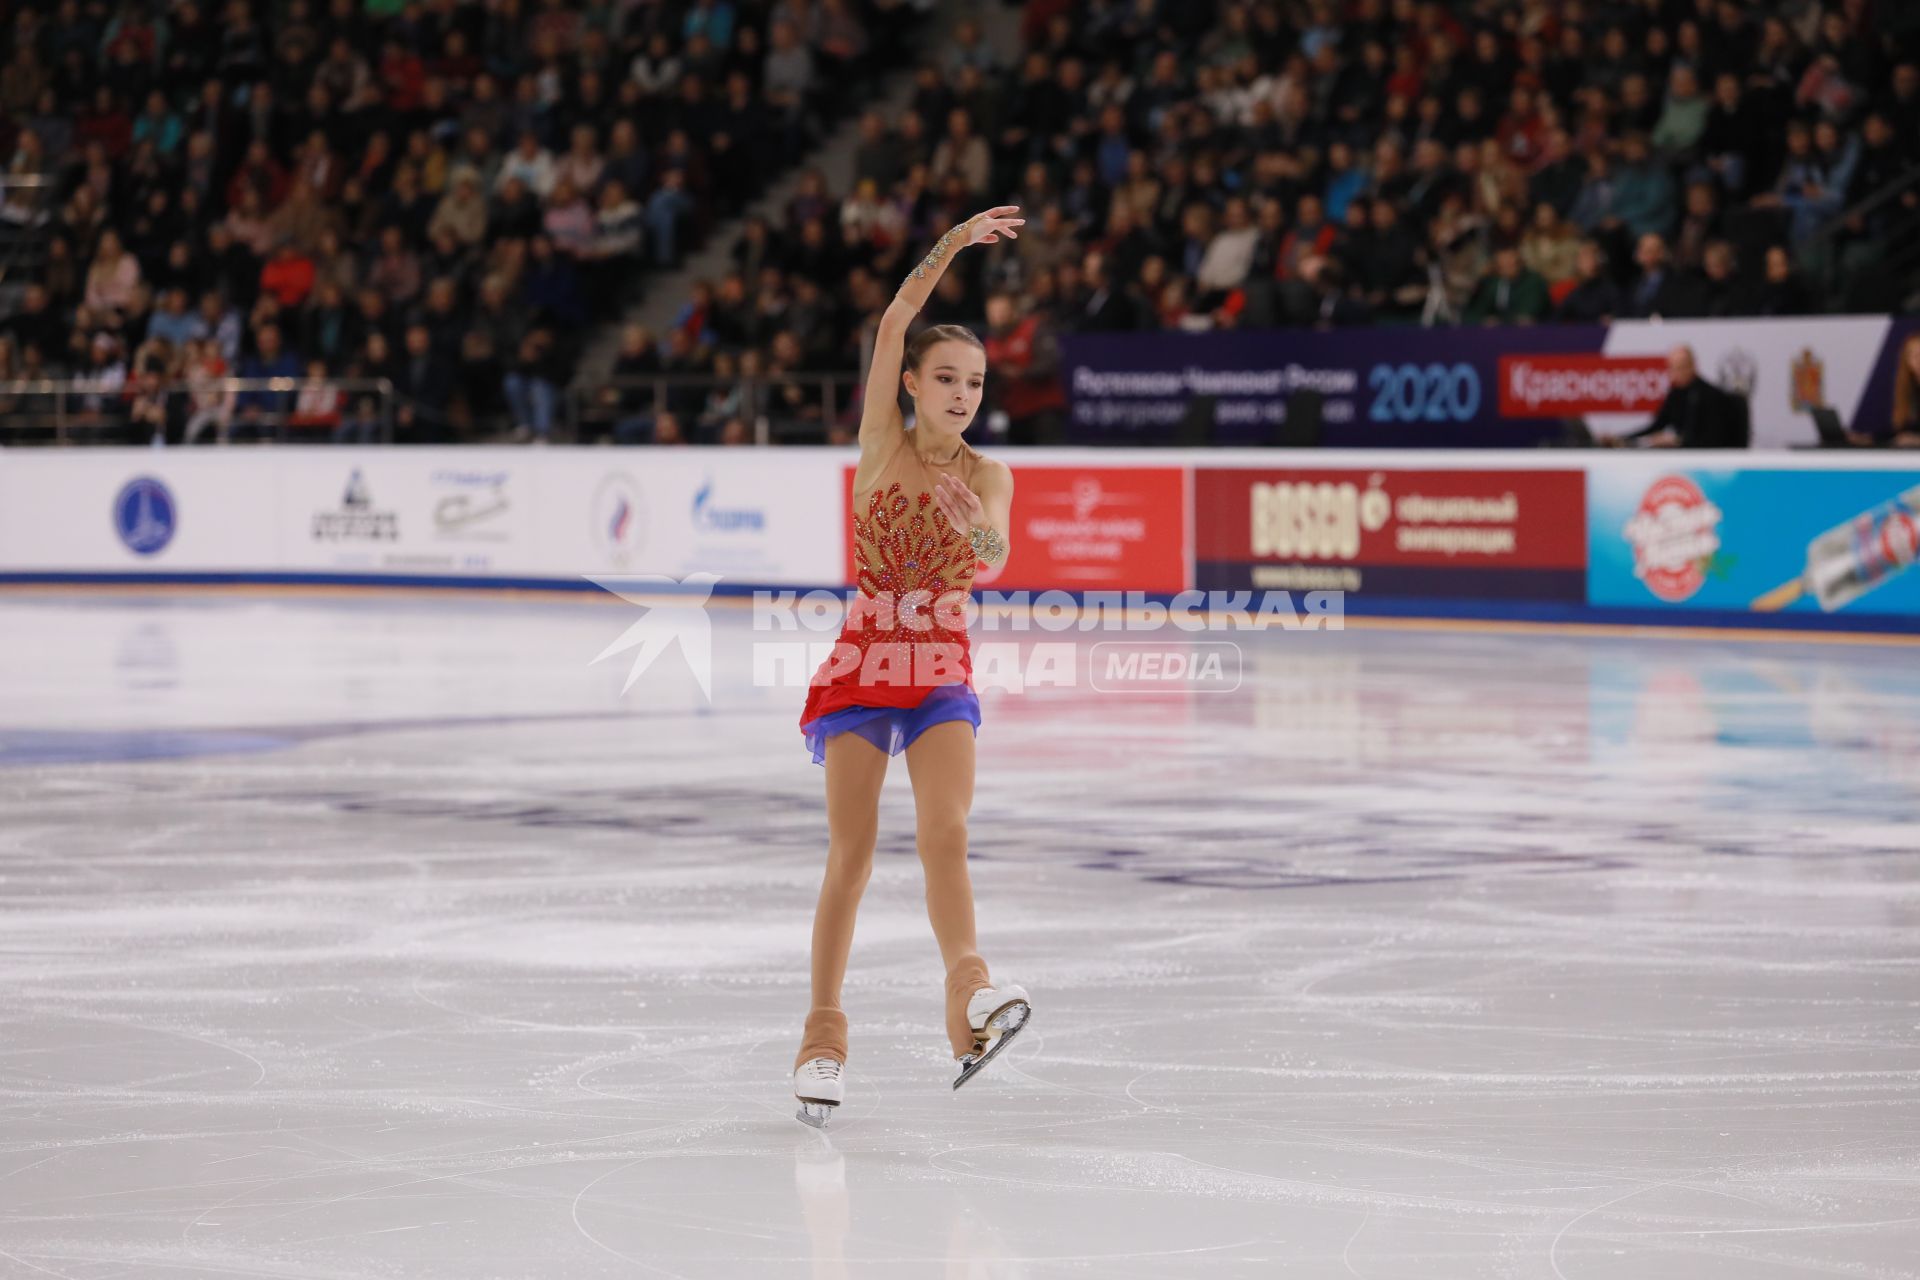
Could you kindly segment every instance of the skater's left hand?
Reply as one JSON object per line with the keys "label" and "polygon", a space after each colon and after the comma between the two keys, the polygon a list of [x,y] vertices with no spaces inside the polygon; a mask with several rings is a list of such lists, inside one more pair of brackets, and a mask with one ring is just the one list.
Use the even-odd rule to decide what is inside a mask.
{"label": "skater's left hand", "polygon": [[939,477],[934,493],[936,503],[951,522],[955,530],[964,535],[977,525],[985,524],[985,511],[980,498],[963,482],[956,477],[944,474]]}

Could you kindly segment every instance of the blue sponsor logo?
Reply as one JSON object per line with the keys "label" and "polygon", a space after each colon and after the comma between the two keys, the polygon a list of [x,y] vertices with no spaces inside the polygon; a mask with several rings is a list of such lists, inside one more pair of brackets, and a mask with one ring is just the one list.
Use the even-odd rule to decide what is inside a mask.
{"label": "blue sponsor logo", "polygon": [[694,528],[702,532],[762,532],[767,525],[764,509],[753,507],[724,508],[713,501],[714,481],[709,474],[694,496],[690,513]]}
{"label": "blue sponsor logo", "polygon": [[171,542],[177,527],[177,509],[172,493],[162,481],[150,476],[139,476],[128,482],[120,491],[113,504],[113,516],[117,533],[125,546],[136,554],[148,556],[157,554]]}

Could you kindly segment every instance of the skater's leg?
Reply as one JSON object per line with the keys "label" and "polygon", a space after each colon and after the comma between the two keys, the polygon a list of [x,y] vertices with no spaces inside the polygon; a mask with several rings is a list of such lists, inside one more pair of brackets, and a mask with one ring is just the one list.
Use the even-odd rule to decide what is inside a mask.
{"label": "skater's leg", "polygon": [[841,990],[848,962],[857,908],[870,874],[877,835],[878,803],[888,761],[888,755],[854,733],[842,733],[827,741],[825,763],[829,841],[828,862],[817,905],[812,944],[811,977],[811,1009],[796,1066],[816,1055],[846,1061],[846,1021],[840,1009]]}
{"label": "skater's leg", "polygon": [[946,970],[947,1026],[955,1058],[971,1052],[975,1041],[966,1016],[967,1001],[973,991],[990,984],[987,969],[977,950],[974,903],[967,863],[967,821],[973,797],[975,770],[975,744],[973,726],[957,721],[934,725],[905,750],[915,797],[918,847],[925,877],[927,910]]}

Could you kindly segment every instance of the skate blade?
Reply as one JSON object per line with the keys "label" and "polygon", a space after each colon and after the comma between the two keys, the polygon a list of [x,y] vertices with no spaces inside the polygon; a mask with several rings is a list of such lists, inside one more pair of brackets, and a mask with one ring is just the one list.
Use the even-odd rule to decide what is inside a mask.
{"label": "skate blade", "polygon": [[806,1100],[802,1100],[795,1116],[801,1122],[817,1129],[825,1130],[837,1104]]}
{"label": "skate blade", "polygon": [[989,1034],[984,1050],[962,1059],[963,1066],[952,1086],[956,1091],[981,1070],[1009,1044],[1026,1024],[1031,1014],[1031,1007],[1026,1001],[1013,1001],[988,1018],[986,1030]]}

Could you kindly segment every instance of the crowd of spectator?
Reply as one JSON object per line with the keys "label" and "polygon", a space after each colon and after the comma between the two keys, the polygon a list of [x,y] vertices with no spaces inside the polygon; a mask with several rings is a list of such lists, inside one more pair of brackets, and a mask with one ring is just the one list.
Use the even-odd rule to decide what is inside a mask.
{"label": "crowd of spectator", "polygon": [[[946,275],[924,318],[976,326],[993,350],[991,389],[1017,440],[1045,437],[1058,420],[1057,336],[1061,331],[1609,320],[1616,317],[1781,316],[1831,309],[1829,285],[1859,254],[1869,281],[1876,238],[1920,210],[1912,191],[1857,219],[1840,216],[1920,165],[1920,8],[1859,0],[1822,5],[1811,0],[1312,0],[1217,4],[1146,0],[1029,0],[1022,11],[1022,53],[1003,60],[974,21],[963,21],[918,71],[911,108],[897,120],[866,115],[851,190],[831,194],[815,179],[774,218],[749,220],[726,277],[695,289],[669,333],[629,337],[624,372],[860,368],[873,322],[908,266],[943,229],[987,204],[1019,203],[1029,221],[1018,242],[993,255],[967,255]],[[844,434],[804,392],[783,425]],[[632,411],[609,392],[608,417]]]}
{"label": "crowd of spectator", "polygon": [[[925,46],[906,112],[864,114],[850,191],[809,172],[781,209],[745,220],[725,276],[696,287],[666,332],[625,331],[616,374],[718,375],[733,385],[610,386],[585,405],[589,439],[734,439],[769,420],[783,439],[845,439],[850,406],[820,375],[862,367],[873,324],[903,273],[941,230],[987,204],[1019,203],[1029,221],[1019,242],[948,272],[924,317],[979,328],[994,360],[992,420],[1021,440],[1046,438],[1058,422],[1057,336],[1069,331],[1806,314],[1843,304],[1846,282],[1885,283],[1872,250],[1920,212],[1914,193],[1847,214],[1920,166],[1920,9],[1869,0],[1026,0],[1017,55],[1002,57],[974,15]],[[46,0],[16,9],[0,85],[0,154],[10,155],[0,225],[45,240],[44,260],[0,327],[0,378],[79,377],[82,413],[140,438],[217,439],[292,425],[361,440],[384,431],[367,388],[390,384],[397,439],[466,438],[496,423],[536,439],[552,430],[579,345],[646,268],[676,265],[704,230],[740,211],[897,52],[916,0],[231,0]],[[315,379],[302,391],[224,390],[226,377]]]}
{"label": "crowd of spectator", "polygon": [[[0,381],[78,378],[82,393],[61,403],[70,420],[136,439],[211,440],[282,431],[367,439],[386,430],[380,384],[390,384],[393,435],[404,442],[473,437],[499,427],[545,439],[584,336],[616,314],[645,269],[676,265],[705,228],[737,211],[808,146],[876,59],[888,56],[921,6],[911,0],[30,0],[14,8],[0,81],[0,154],[9,157],[0,199],[0,229],[37,259],[0,322]],[[225,388],[228,378],[315,378],[300,391]]]}

